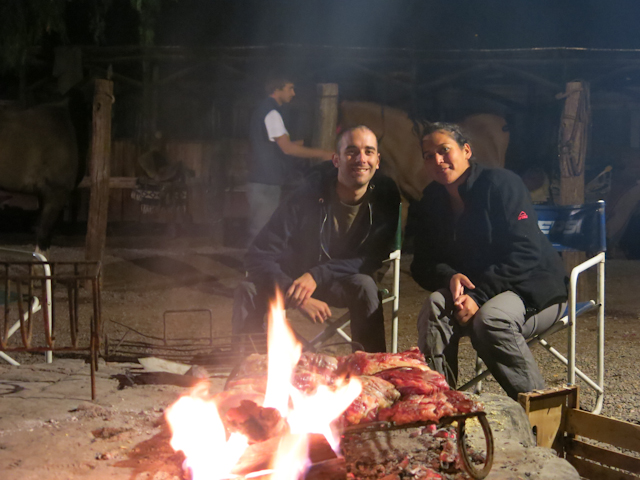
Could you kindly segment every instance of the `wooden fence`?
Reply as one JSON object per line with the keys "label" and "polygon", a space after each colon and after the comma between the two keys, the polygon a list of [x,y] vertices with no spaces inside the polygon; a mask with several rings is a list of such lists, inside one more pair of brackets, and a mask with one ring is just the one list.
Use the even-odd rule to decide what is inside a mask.
{"label": "wooden fence", "polygon": [[[180,161],[193,175],[188,177],[186,181],[188,189],[187,208],[185,217],[188,222],[199,225],[212,225],[218,223],[226,216],[242,216],[237,207],[229,209],[229,197],[237,204],[237,197],[242,194],[246,173],[246,158],[248,154],[248,144],[245,140],[223,139],[218,141],[200,142],[166,142],[165,153],[169,161]],[[175,221],[175,213],[168,209],[163,209],[150,213],[143,213],[140,203],[131,197],[136,178],[145,175],[138,161],[142,150],[130,139],[112,141],[110,166],[111,178],[108,214],[108,222],[161,223],[169,223]],[[82,189],[78,218],[82,221],[87,219],[88,209],[89,189]]]}

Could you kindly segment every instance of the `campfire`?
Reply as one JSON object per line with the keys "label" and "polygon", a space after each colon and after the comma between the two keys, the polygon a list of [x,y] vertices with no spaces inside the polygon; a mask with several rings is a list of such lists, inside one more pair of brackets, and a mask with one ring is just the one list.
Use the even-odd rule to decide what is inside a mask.
{"label": "campfire", "polygon": [[[243,363],[220,395],[210,396],[206,384],[196,387],[167,410],[166,417],[172,432],[171,447],[185,454],[184,469],[192,480],[215,480],[268,477],[272,480],[340,480],[357,477],[340,453],[341,443],[349,446],[349,454],[359,455],[357,445],[364,443],[353,438],[366,433],[412,428],[418,428],[432,439],[441,439],[440,454],[446,465],[460,466],[474,478],[484,478],[491,467],[491,434],[481,406],[458,392],[450,391],[443,377],[428,368],[418,349],[398,354],[367,354],[361,351],[339,359],[327,355],[303,353],[285,318],[282,300],[279,296],[272,306],[269,318],[267,355],[251,355]],[[467,452],[464,427],[466,418],[476,416],[480,420],[487,442],[487,453]],[[402,469],[410,471],[413,478],[445,478],[426,466],[414,466],[408,456],[391,467],[397,480]],[[388,474],[387,467],[376,465],[374,469],[383,477]],[[484,462],[484,469],[478,471],[474,465]],[[456,458],[455,442],[462,455]]]}
{"label": "campfire", "polygon": [[[208,397],[206,387],[197,387],[187,396],[181,398],[167,410],[167,418],[173,433],[171,445],[174,449],[183,451],[186,457],[185,465],[189,470],[193,480],[214,480],[232,478],[244,473],[247,478],[268,475],[274,480],[295,480],[304,475],[310,464],[309,454],[311,441],[318,443],[318,435],[322,436],[334,451],[338,452],[340,440],[338,429],[333,423],[361,393],[361,383],[355,378],[345,379],[333,388],[321,384],[312,395],[305,395],[291,384],[291,376],[300,359],[302,350],[285,319],[282,300],[279,296],[271,310],[268,329],[268,371],[266,392],[260,406],[251,399],[245,399],[233,411],[234,424],[241,429],[244,424],[244,433],[234,432],[228,436],[215,400]],[[272,441],[267,448],[253,448],[248,456],[256,455],[257,450],[271,450],[273,454],[266,469],[245,473],[247,463],[252,464],[251,458],[239,463],[251,444],[265,443],[273,438],[277,440],[277,445]]]}

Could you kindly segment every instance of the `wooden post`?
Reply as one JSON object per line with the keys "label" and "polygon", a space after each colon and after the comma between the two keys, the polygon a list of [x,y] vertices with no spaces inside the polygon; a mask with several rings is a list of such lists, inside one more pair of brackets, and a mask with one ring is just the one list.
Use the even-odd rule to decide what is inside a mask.
{"label": "wooden post", "polygon": [[93,110],[91,155],[90,160],[90,168],[91,186],[85,257],[87,261],[102,261],[106,240],[106,233],[108,212],[110,169],[111,141],[111,107],[114,100],[113,95],[113,82],[109,80],[97,79],[95,83]]}
{"label": "wooden post", "polygon": [[632,149],[636,149],[640,148],[640,112],[636,107],[630,111],[630,146]]}
{"label": "wooden post", "polygon": [[335,147],[337,122],[338,116],[338,84],[332,83],[327,84],[317,84],[317,96],[318,100],[317,104],[316,123],[313,139],[313,146],[325,150],[334,151]]}
{"label": "wooden post", "polygon": [[[564,108],[562,113],[559,137],[559,157],[561,177],[560,188],[560,204],[564,205],[581,204],[585,202],[584,191],[584,173],[590,123],[590,96],[588,83],[583,81],[574,81],[567,83],[566,87]],[[586,260],[586,254],[582,252],[564,252],[563,257],[565,267],[569,273],[573,267]],[[582,299],[587,293],[588,285],[587,278],[584,273],[579,279],[578,286],[578,300]]]}

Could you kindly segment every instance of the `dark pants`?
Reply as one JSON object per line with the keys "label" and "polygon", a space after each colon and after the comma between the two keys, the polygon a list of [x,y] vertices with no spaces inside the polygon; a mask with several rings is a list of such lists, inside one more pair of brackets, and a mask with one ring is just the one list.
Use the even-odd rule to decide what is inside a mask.
{"label": "dark pants", "polygon": [[[334,307],[341,308],[348,308],[351,316],[351,331],[353,341],[361,344],[366,352],[386,352],[383,311],[376,283],[369,275],[357,274],[342,278],[322,288],[317,288],[312,297],[321,300]],[[232,322],[232,331],[233,335],[265,332],[264,320],[268,307],[271,293],[273,289],[259,287],[251,281],[243,281],[238,286],[235,292]]]}
{"label": "dark pants", "polygon": [[460,337],[469,336],[473,346],[493,376],[511,398],[517,399],[518,393],[544,388],[545,382],[525,339],[546,331],[560,318],[565,309],[565,303],[552,306],[526,319],[524,303],[518,295],[510,291],[499,294],[484,304],[466,325],[460,326],[453,316],[453,300],[449,290],[443,289],[432,293],[423,306],[418,318],[418,345],[432,367],[444,375],[451,386],[455,388],[458,372],[458,345]]}

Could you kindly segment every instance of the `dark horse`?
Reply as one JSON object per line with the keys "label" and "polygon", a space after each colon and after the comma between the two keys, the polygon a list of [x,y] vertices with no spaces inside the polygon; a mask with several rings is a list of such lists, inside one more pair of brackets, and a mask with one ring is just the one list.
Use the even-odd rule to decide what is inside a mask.
{"label": "dark horse", "polygon": [[24,110],[9,108],[0,109],[0,189],[10,192],[36,195],[39,201],[39,218],[37,228],[37,247],[42,251],[47,250],[51,243],[52,229],[71,193],[76,186],[79,175],[79,151],[76,133],[67,104],[51,104]]}

